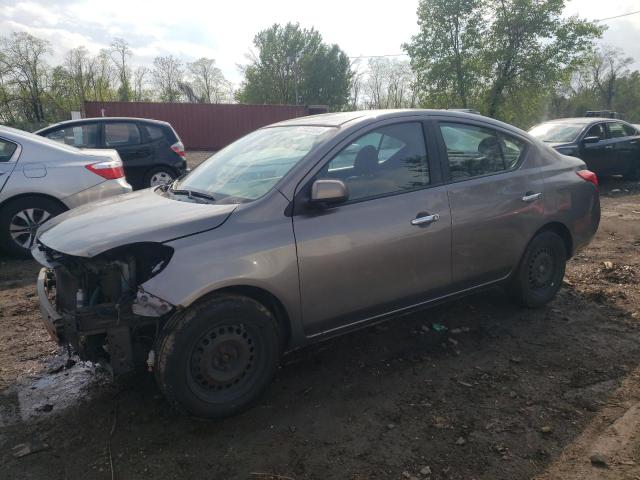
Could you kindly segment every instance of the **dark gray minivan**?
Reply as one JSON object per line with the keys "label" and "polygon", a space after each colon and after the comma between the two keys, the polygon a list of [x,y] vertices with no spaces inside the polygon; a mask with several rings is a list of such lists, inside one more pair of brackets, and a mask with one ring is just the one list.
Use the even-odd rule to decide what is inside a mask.
{"label": "dark gray minivan", "polygon": [[54,338],[73,347],[83,359],[107,361],[118,375],[147,364],[170,403],[191,414],[210,417],[228,416],[248,406],[269,383],[283,353],[312,342],[493,285],[503,285],[523,306],[538,307],[550,301],[561,286],[566,260],[588,243],[597,230],[600,214],[597,178],[579,159],[562,155],[517,128],[478,115],[434,110],[400,110],[338,113],[299,118],[264,127],[227,146],[180,181],[78,208],[49,221],[41,230],[32,254],[44,265],[37,282],[44,323]]}

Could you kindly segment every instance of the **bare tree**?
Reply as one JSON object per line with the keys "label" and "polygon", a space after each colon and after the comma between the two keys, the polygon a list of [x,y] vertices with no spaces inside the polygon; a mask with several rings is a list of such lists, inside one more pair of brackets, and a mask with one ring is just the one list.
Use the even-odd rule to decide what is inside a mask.
{"label": "bare tree", "polygon": [[77,97],[81,107],[90,95],[91,82],[90,84],[91,69],[89,55],[87,50],[84,46],[80,46],[69,51],[66,56],[65,61],[65,67],[72,82],[74,93]]}
{"label": "bare tree", "polygon": [[183,80],[184,73],[181,62],[173,55],[157,57],[154,59],[152,75],[154,83],[157,89],[160,100],[168,102],[176,102],[180,100],[181,96],[181,91],[179,85]]}
{"label": "bare tree", "polygon": [[605,104],[606,108],[611,109],[613,100],[616,94],[616,85],[619,78],[627,74],[629,65],[633,63],[633,59],[629,57],[624,57],[621,49],[616,48],[609,46],[605,46],[598,52],[597,52],[591,65],[591,74],[597,90],[601,96]]}
{"label": "bare tree", "polygon": [[415,76],[408,62],[396,59],[382,58],[371,58],[368,63],[368,70],[363,82],[364,98],[364,104],[366,108],[378,109],[411,107],[415,106],[417,98],[415,86]]}
{"label": "bare tree", "polygon": [[110,56],[116,67],[120,83],[118,90],[119,101],[129,101],[130,93],[130,69],[128,65],[128,61],[132,54],[131,50],[125,39],[115,37],[111,44],[110,52]]}
{"label": "bare tree", "polygon": [[150,96],[145,88],[146,84],[146,80],[150,75],[150,69],[145,66],[138,66],[134,72],[133,77],[133,101],[140,102],[138,101],[143,101]]}
{"label": "bare tree", "polygon": [[191,77],[191,81],[193,92],[199,101],[206,103],[220,103],[230,100],[231,88],[230,82],[225,78],[220,69],[216,67],[214,59],[202,57],[196,61],[186,64]]}

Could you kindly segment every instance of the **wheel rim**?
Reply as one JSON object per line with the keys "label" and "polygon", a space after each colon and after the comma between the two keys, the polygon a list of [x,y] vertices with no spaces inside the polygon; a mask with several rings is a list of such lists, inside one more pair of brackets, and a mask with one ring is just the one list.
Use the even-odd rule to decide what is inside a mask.
{"label": "wheel rim", "polygon": [[542,248],[537,250],[531,258],[529,264],[528,274],[529,284],[532,289],[542,289],[550,287],[554,284],[555,270],[555,265],[554,256],[552,250],[548,248]]}
{"label": "wheel rim", "polygon": [[199,338],[192,350],[189,363],[189,375],[192,385],[202,392],[209,395],[216,392],[233,394],[234,391],[242,387],[255,365],[255,340],[243,324],[228,325],[218,326],[210,330]]}
{"label": "wheel rim", "polygon": [[10,221],[9,230],[10,235],[14,242],[23,248],[31,248],[35,240],[37,229],[52,216],[47,210],[36,208],[31,208],[17,212]]}
{"label": "wheel rim", "polygon": [[151,176],[150,183],[150,187],[154,187],[166,184],[170,182],[174,179],[173,175],[166,171],[160,171],[155,173]]}

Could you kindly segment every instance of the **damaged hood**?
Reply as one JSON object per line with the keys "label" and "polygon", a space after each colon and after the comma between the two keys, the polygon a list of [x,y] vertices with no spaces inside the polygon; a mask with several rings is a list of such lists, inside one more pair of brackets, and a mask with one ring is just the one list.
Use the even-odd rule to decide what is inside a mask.
{"label": "damaged hood", "polygon": [[106,251],[123,245],[140,242],[165,242],[169,240],[213,229],[223,224],[237,206],[232,204],[208,204],[194,203],[170,199],[155,193],[152,188],[84,205],[64,213],[45,223],[39,230],[38,237],[40,242],[53,250],[73,256],[92,257]]}

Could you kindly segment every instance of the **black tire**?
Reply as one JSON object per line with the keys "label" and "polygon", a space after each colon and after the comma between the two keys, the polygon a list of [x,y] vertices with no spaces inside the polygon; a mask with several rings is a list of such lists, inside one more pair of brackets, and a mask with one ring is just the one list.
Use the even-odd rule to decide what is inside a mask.
{"label": "black tire", "polygon": [[155,177],[166,177],[166,182],[164,183],[169,183],[179,177],[173,168],[166,166],[159,166],[151,169],[145,174],[143,188],[148,188],[153,186],[157,186],[157,184],[151,184],[155,181]]}
{"label": "black tire", "polygon": [[552,300],[560,288],[565,271],[567,252],[564,242],[558,234],[550,231],[545,231],[536,235],[529,244],[518,268],[511,280],[510,291],[515,300],[522,305],[529,308],[538,308]]}
{"label": "black tire", "polygon": [[623,177],[625,180],[629,180],[634,181],[640,180],[640,159],[636,159],[638,160],[633,161],[631,166],[629,170]]}
{"label": "black tire", "polygon": [[172,320],[165,326],[159,345],[155,372],[158,385],[169,402],[179,410],[200,417],[221,418],[235,414],[243,410],[256,400],[270,382],[277,369],[281,357],[283,345],[282,333],[277,320],[269,310],[255,300],[239,295],[220,295],[193,306]]}
{"label": "black tire", "polygon": [[[29,196],[20,198],[8,202],[0,208],[0,248],[13,255],[24,258],[31,258],[30,248],[24,246],[32,244],[37,227],[44,222],[66,210],[62,204],[45,197]],[[16,233],[15,227],[24,226],[24,232]],[[25,211],[33,213],[25,216]],[[18,235],[15,239],[13,235]]]}

